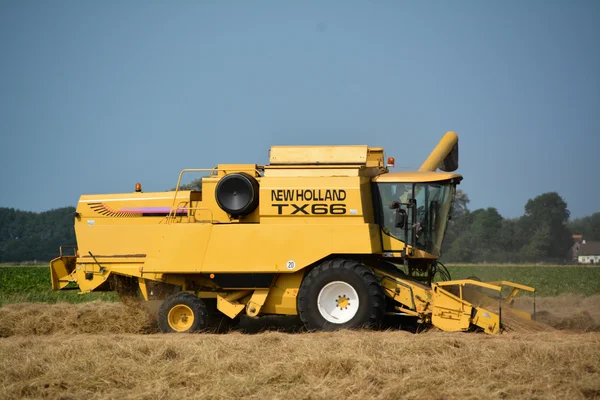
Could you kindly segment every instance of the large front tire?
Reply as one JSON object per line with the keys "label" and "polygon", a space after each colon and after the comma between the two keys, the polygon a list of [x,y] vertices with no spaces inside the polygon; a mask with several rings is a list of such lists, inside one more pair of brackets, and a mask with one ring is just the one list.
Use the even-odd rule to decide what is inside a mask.
{"label": "large front tire", "polygon": [[180,292],[171,296],[164,300],[160,307],[158,317],[158,326],[161,331],[167,333],[191,333],[201,331],[207,327],[208,321],[208,312],[206,306],[202,300],[191,293],[185,292]]}
{"label": "large front tire", "polygon": [[324,330],[329,331],[341,329],[350,329],[364,327],[377,327],[381,324],[385,311],[385,298],[381,285],[371,270],[362,264],[354,260],[336,259],[326,261],[312,270],[304,279],[301,285],[298,296],[298,309],[301,319],[308,330]]}

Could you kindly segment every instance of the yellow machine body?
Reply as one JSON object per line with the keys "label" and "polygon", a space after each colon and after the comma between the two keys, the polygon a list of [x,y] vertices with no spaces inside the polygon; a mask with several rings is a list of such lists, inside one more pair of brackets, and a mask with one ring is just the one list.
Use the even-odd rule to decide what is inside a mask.
{"label": "yellow machine body", "polygon": [[[387,313],[412,316],[448,331],[467,330],[474,325],[491,334],[500,330],[500,315],[476,307],[458,295],[445,290],[446,285],[457,285],[461,288],[464,283],[420,281],[413,271],[428,271],[438,257],[452,196],[462,177],[456,173],[435,171],[456,149],[458,137],[449,131],[418,172],[389,172],[384,161],[383,149],[364,146],[275,146],[270,149],[270,165],[222,164],[210,169],[182,170],[175,191],[165,192],[82,195],[75,213],[77,256],[60,256],[51,262],[52,287],[56,290],[65,289],[71,281],[83,292],[111,289],[111,277],[135,278],[144,297],[150,299],[157,285],[169,285],[194,294],[201,299],[214,299],[218,310],[232,319],[243,313],[253,317],[265,314],[294,315],[298,313],[298,293],[306,274],[319,263],[332,258],[349,258],[359,261],[373,270],[387,296],[395,301],[395,309]],[[445,188],[443,201],[431,205],[436,209],[438,233],[432,227],[430,233],[436,244],[419,245],[417,235],[404,234],[395,225],[390,229],[383,226],[388,208],[382,188],[387,184],[395,192],[401,187],[412,187],[413,198],[416,185],[432,185]],[[246,195],[226,186],[227,179],[234,185],[247,181],[252,205],[238,215],[222,205],[228,202],[235,205]],[[183,174],[203,172],[202,191],[179,190]],[[401,272],[398,265],[408,265],[411,277]],[[412,217],[412,226],[418,226],[417,214],[414,210]],[[180,306],[176,311],[182,313],[190,307]],[[469,281],[471,285],[486,285]]]}

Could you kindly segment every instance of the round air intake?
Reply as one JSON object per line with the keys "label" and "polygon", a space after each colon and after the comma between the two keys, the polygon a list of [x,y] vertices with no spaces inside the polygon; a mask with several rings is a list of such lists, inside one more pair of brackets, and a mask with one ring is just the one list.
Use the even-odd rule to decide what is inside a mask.
{"label": "round air intake", "polygon": [[232,173],[222,178],[218,183],[216,187],[215,194],[216,200],[221,209],[235,217],[243,216],[248,214],[255,210],[259,202],[259,185],[257,180],[248,174],[244,173]]}

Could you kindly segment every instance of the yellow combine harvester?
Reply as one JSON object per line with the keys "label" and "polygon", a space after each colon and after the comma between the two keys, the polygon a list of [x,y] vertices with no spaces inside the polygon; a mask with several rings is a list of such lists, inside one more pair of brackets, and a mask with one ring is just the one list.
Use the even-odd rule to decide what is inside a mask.
{"label": "yellow combine harvester", "polygon": [[[444,267],[437,263],[456,187],[463,177],[452,172],[458,168],[458,136],[449,131],[417,172],[390,172],[392,157],[385,166],[383,149],[364,146],[275,146],[270,149],[270,165],[223,164],[211,169],[190,169],[181,172],[175,192],[143,193],[138,183],[135,193],[96,195],[82,195],[75,214],[77,253],[70,257],[62,254],[51,262],[52,289],[64,289],[74,282],[83,293],[101,290],[140,290],[145,299],[160,299],[159,326],[164,332],[191,332],[206,329],[211,319],[224,315],[232,319],[244,314],[251,317],[270,314],[299,315],[308,330],[331,330],[364,326],[378,326],[386,315],[402,315],[450,332],[480,329],[488,333],[498,333],[501,329],[501,305],[512,302],[519,289],[534,291],[528,287],[507,282],[483,283],[475,280],[443,281],[436,277],[449,277]],[[179,191],[183,173],[204,172],[201,191]],[[502,299],[502,286],[513,288],[508,298]],[[485,290],[498,292],[493,296],[483,295]]]}

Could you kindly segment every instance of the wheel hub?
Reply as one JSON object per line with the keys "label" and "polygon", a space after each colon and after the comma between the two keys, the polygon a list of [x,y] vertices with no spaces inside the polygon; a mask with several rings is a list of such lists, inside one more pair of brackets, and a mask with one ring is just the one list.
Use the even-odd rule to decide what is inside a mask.
{"label": "wheel hub", "polygon": [[349,283],[342,281],[335,281],[327,284],[320,290],[317,301],[318,308],[320,315],[327,321],[336,324],[343,324],[351,320],[357,314],[359,306],[359,300],[357,292]]}
{"label": "wheel hub", "polygon": [[336,299],[336,304],[340,309],[344,309],[348,307],[350,303],[349,304],[349,299],[345,294],[343,295],[338,296],[338,299]]}
{"label": "wheel hub", "polygon": [[168,314],[168,320],[170,327],[174,330],[178,332],[183,332],[189,330],[192,326],[194,322],[194,316],[193,312],[189,306],[182,304],[178,304],[171,308]]}

